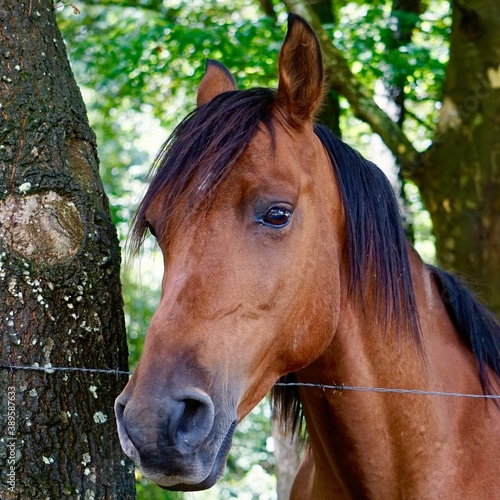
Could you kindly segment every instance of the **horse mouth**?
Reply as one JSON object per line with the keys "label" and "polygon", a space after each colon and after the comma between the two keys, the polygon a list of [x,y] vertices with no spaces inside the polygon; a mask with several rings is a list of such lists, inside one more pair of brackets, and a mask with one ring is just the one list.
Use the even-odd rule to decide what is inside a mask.
{"label": "horse mouth", "polygon": [[237,424],[237,421],[233,421],[230,426],[227,433],[220,446],[215,459],[211,470],[207,477],[201,482],[192,484],[184,483],[180,483],[169,486],[164,486],[157,484],[162,488],[171,491],[181,491],[185,492],[205,490],[211,488],[218,480],[224,472],[227,456],[230,449],[235,428]]}

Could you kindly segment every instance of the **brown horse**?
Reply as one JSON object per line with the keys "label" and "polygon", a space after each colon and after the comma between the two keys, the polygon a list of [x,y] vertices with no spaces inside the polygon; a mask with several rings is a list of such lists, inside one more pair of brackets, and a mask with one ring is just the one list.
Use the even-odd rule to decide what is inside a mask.
{"label": "brown horse", "polygon": [[[141,465],[144,475],[168,490],[194,490],[210,488],[222,474],[235,427],[279,380],[324,384],[341,383],[361,386],[494,394],[500,390],[500,326],[453,276],[425,265],[405,240],[392,188],[382,173],[323,127],[312,122],[323,95],[322,56],[314,33],[302,19],[290,14],[287,36],[279,56],[279,89],[236,90],[233,78],[222,65],[210,61],[198,92],[198,107],[177,128],[157,159],[157,169],[136,217],[135,235],[138,246],[149,229],[156,237],[164,255],[163,294],[148,331],[140,364],[115,404],[122,449]],[[291,495],[300,499],[357,498],[473,499],[500,498],[500,413],[497,400],[426,395],[331,391],[305,387],[279,387],[274,397],[286,418],[296,420],[299,407],[305,418],[309,445]]]}

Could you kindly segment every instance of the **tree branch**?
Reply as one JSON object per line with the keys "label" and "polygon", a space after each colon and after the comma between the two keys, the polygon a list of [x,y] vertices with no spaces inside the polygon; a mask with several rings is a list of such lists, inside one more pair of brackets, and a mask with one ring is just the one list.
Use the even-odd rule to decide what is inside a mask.
{"label": "tree branch", "polygon": [[328,34],[310,6],[302,0],[283,0],[289,11],[299,14],[311,24],[319,39],[323,54],[325,68],[329,85],[348,100],[355,115],[360,119],[368,123],[374,132],[378,134],[397,159],[398,163],[401,167],[405,176],[411,177],[419,165],[423,163],[423,158],[396,123],[376,104],[371,93],[357,80],[350,70],[345,59],[338,49],[334,46]]}
{"label": "tree branch", "polygon": [[260,5],[264,13],[268,16],[275,20],[277,19],[276,13],[275,12],[273,6],[272,0],[257,0]]}

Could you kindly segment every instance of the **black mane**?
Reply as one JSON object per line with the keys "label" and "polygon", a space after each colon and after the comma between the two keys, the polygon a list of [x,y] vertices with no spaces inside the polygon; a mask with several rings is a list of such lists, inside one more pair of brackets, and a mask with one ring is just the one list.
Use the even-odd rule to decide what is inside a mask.
{"label": "black mane", "polygon": [[[365,306],[365,284],[376,275],[374,308],[380,311],[382,329],[394,324],[399,334],[412,336],[419,347],[422,340],[410,269],[407,245],[396,198],[387,178],[379,169],[337,138],[325,126],[315,125],[315,132],[329,154],[343,202],[347,233],[345,252],[348,257],[350,282],[349,291],[352,298]],[[132,236],[136,250],[140,247],[148,228],[146,213],[152,201],[161,193],[163,202],[162,230],[165,236],[170,233],[174,210],[180,206],[192,213],[203,204],[209,206],[220,184],[236,163],[259,127],[265,126],[274,139],[272,116],[275,92],[269,89],[258,88],[249,90],[228,92],[220,95],[191,113],[180,123],[164,145],[153,165],[154,174],[146,194],[140,205],[134,221]],[[473,298],[467,290],[448,274],[432,267],[431,271],[450,298],[447,307],[460,335],[468,342],[477,359],[481,381],[486,392],[490,386],[487,374],[488,365],[500,376],[500,327],[491,314]],[[300,418],[300,402],[296,388],[278,386],[273,389],[274,409],[295,429]],[[289,374],[279,381],[293,382],[295,374]]]}
{"label": "black mane", "polygon": [[493,390],[488,373],[488,366],[500,377],[500,324],[493,314],[479,302],[476,298],[458,278],[443,270],[432,266],[427,266],[435,280],[440,290],[442,299],[459,335],[474,353],[478,367],[481,384],[485,394]]}
{"label": "black mane", "polygon": [[347,232],[347,250],[350,280],[349,293],[364,305],[364,291],[371,270],[376,274],[375,295],[375,308],[381,311],[383,320],[382,327],[386,327],[394,321],[396,328],[413,336],[416,341],[420,343],[420,329],[407,249],[407,242],[399,211],[399,206],[392,187],[384,173],[373,163],[364,159],[361,155],[338,138],[327,127],[316,124],[315,132],[328,152],[336,177],[344,207]]}

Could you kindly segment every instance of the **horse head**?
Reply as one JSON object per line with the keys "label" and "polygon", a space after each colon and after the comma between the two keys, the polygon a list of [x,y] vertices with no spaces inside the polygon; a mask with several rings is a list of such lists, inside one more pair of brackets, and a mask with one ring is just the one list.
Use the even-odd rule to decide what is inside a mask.
{"label": "horse head", "polygon": [[150,323],[139,365],[115,405],[120,438],[124,451],[140,465],[144,475],[166,489],[195,490],[211,487],[222,473],[235,426],[266,394],[280,377],[314,362],[330,342],[339,316],[341,270],[332,264],[342,259],[342,206],[330,161],[313,128],[313,115],[320,105],[323,91],[322,60],[318,42],[310,27],[299,17],[290,14],[288,32],[279,57],[279,85],[276,92],[265,89],[238,91],[231,75],[221,64],[210,61],[198,92],[198,108],[178,127],[166,149],[137,216],[136,231],[140,238],[148,227],[156,236],[165,260],[161,301]]}

